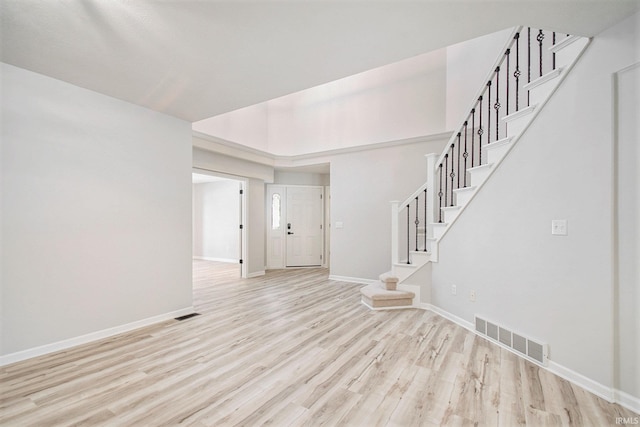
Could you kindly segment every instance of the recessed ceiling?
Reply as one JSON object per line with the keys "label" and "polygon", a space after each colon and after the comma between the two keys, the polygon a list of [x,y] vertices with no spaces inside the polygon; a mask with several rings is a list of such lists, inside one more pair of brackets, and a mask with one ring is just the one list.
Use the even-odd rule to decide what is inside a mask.
{"label": "recessed ceiling", "polygon": [[639,0],[486,1],[482,0],[364,1],[241,1],[74,0],[62,1],[40,0],[3,0],[0,4],[0,59],[5,62],[192,122],[278,97],[516,25],[527,25],[591,37],[639,9]]}

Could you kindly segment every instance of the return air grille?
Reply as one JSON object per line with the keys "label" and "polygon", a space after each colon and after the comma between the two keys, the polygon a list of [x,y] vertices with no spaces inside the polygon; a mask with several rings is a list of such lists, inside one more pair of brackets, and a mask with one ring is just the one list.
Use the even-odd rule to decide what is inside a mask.
{"label": "return air grille", "polygon": [[533,361],[546,366],[548,362],[548,348],[547,344],[537,342],[514,332],[509,329],[495,323],[486,320],[476,316],[475,319],[475,329],[477,333],[495,342],[504,347],[508,348],[521,355]]}

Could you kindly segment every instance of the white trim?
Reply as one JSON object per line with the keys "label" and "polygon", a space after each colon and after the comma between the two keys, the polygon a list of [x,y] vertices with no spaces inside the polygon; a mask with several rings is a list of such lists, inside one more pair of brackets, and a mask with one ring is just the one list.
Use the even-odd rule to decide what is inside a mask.
{"label": "white trim", "polygon": [[637,413],[640,413],[640,398],[629,394],[624,392],[620,390],[614,390],[613,393],[616,404],[617,403],[624,407]]}
{"label": "white trim", "polygon": [[360,278],[344,276],[333,275],[329,275],[329,280],[345,282],[348,282],[354,284],[359,284],[368,285],[373,284],[379,282],[379,280],[376,280]]}
{"label": "white trim", "polygon": [[613,389],[604,385],[581,374],[559,364],[549,359],[549,363],[547,369],[556,375],[572,383],[577,385],[594,394],[610,402],[614,402],[615,394]]}
{"label": "white trim", "polygon": [[264,151],[256,149],[231,141],[196,131],[192,131],[192,137],[200,139],[201,141],[192,141],[194,147],[209,151],[218,152],[229,156],[241,158],[258,163],[276,167],[287,167],[294,166],[298,162],[303,162],[307,160],[321,159],[325,157],[357,152],[434,141],[441,139],[450,139],[452,132],[448,131],[429,135],[425,135],[403,139],[386,141],[356,146],[328,150],[305,154],[295,155],[277,155]]}
{"label": "white trim", "polygon": [[230,263],[234,263],[239,265],[239,260],[237,259],[222,258],[212,257],[208,257],[192,256],[193,259],[198,260],[212,261],[219,262]]}
{"label": "white trim", "polygon": [[362,304],[368,308],[369,310],[376,311],[396,310],[401,309],[412,309],[421,308],[412,305],[406,306],[401,306],[381,307],[375,307],[375,308],[366,303],[365,301],[361,300],[361,304]]}
{"label": "white trim", "polygon": [[562,74],[563,68],[559,67],[528,83],[523,86],[523,90],[529,91],[537,87],[558,77]]}
{"label": "white trim", "polygon": [[[531,105],[523,108],[515,112],[501,118],[501,121],[508,123],[508,122],[525,116],[529,114],[532,114],[537,106],[537,104],[533,104]],[[494,142],[488,145],[494,144],[499,141]]]}
{"label": "white trim", "polygon": [[565,38],[564,39],[548,48],[549,52],[556,53],[564,48],[580,39],[581,37],[576,35],[572,35]]}
{"label": "white trim", "polygon": [[427,303],[421,303],[420,307],[426,310],[432,311],[437,314],[449,320],[470,331],[475,333],[475,328],[473,324],[438,307],[434,305]]}
{"label": "white trim", "polygon": [[1,356],[0,359],[0,366],[3,366],[14,363],[74,347],[117,335],[147,326],[186,315],[191,314],[195,312],[193,306],[189,306],[181,309],[140,320],[75,337],[49,344]]}
{"label": "white trim", "polygon": [[[536,363],[540,367],[610,402],[619,404],[624,407],[637,413],[640,413],[640,398],[631,395],[604,385],[598,382],[553,361],[549,360],[546,367]],[[420,303],[415,307],[431,311],[443,317],[472,332],[478,336],[486,339],[490,342],[495,344],[510,351],[517,356],[527,360],[532,360],[527,357],[500,343],[476,332],[474,324],[465,320],[431,304],[425,303]]]}
{"label": "white trim", "polygon": [[266,274],[266,271],[264,270],[259,270],[261,271],[251,272],[253,273],[248,273],[246,278],[253,278],[262,276]]}

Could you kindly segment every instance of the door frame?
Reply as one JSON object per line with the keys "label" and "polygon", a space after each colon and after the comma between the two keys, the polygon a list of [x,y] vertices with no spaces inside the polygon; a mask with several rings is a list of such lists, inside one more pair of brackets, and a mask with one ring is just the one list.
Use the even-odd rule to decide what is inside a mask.
{"label": "door frame", "polygon": [[[265,224],[266,269],[306,268],[304,267],[287,267],[286,254],[287,254],[286,223],[287,212],[286,211],[286,196],[287,188],[312,188],[320,190],[323,199],[321,216],[322,222],[323,236],[321,240],[321,247],[322,263],[318,265],[325,268],[328,264],[327,248],[326,243],[328,236],[329,230],[327,226],[327,186],[317,185],[267,184],[267,190],[265,193],[265,214],[266,212]],[[281,218],[279,231],[274,232],[272,228],[272,199],[274,192],[279,190],[281,203],[280,216]],[[272,237],[280,237],[280,246],[277,250],[282,256],[274,260],[274,247],[272,244]]]}
{"label": "door frame", "polygon": [[239,224],[240,254],[240,274],[241,278],[247,278],[248,253],[247,246],[247,199],[248,179],[246,178],[205,169],[192,167],[192,173],[207,175],[233,180],[240,183],[240,192],[239,196],[240,212]]}

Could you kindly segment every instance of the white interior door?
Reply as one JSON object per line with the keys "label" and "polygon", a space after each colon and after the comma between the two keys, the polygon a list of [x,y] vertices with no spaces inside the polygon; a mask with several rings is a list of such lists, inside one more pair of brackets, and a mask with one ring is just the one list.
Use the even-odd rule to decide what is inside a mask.
{"label": "white interior door", "polygon": [[322,264],[323,238],[323,187],[287,187],[286,196],[286,248],[286,266],[290,267],[303,266],[318,266]]}

